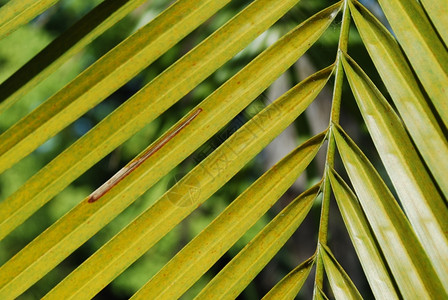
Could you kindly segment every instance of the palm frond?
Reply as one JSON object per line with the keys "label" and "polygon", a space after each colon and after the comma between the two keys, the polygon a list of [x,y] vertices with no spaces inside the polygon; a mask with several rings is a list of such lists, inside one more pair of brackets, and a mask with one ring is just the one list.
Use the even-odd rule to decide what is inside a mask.
{"label": "palm frond", "polygon": [[235,299],[258,273],[271,259],[284,244],[299,226],[307,214],[320,191],[320,182],[295,199],[272,220],[238,255],[233,258],[231,262],[224,267],[201,292],[195,299]]}
{"label": "palm frond", "polygon": [[390,274],[387,264],[384,260],[384,255],[378,245],[374,234],[356,196],[350,188],[336,172],[332,168],[328,175],[330,179],[332,187],[338,206],[351,239],[364,270],[375,297],[379,299],[400,299],[399,294],[397,292],[393,278]]}
{"label": "palm frond", "polygon": [[0,40],[19,28],[21,26],[27,23],[44,11],[46,10],[58,2],[58,0],[12,0],[1,7],[0,12]]}
{"label": "palm frond", "polygon": [[[440,115],[446,127],[448,124],[448,105],[446,99],[447,94],[446,83],[448,80],[448,52],[446,47],[439,38],[425,12],[419,3],[400,0],[389,1],[379,0],[380,3],[402,47],[432,102]],[[430,71],[427,66],[431,66]]]}
{"label": "palm frond", "polygon": [[329,279],[331,287],[336,299],[363,299],[359,293],[355,286],[347,274],[342,267],[337,261],[334,256],[331,252],[325,245],[321,245],[322,249],[321,254],[321,258],[325,267],[325,269]]}
{"label": "palm frond", "polygon": [[298,266],[294,269],[286,276],[271,289],[263,298],[264,300],[277,299],[294,299],[299,292],[310,273],[311,269],[314,264],[314,257],[311,257]]}
{"label": "palm frond", "polygon": [[[48,45],[6,80],[0,84],[0,115],[13,105],[36,86],[39,82],[45,79],[88,44],[107,30],[144,2],[144,0],[135,0],[131,1],[123,0],[106,0],[93,9],[86,15]],[[19,1],[23,4],[27,1]]]}
{"label": "palm frond", "polygon": [[[283,159],[262,176],[236,199],[208,226],[186,246],[160,271],[133,296],[137,299],[150,299],[158,297],[171,298],[178,298],[186,291],[240,238],[255,224],[293,183],[313,159],[320,147],[324,139],[324,135],[322,134],[303,144]],[[165,285],[166,281],[172,284]]]}
{"label": "palm frond", "polygon": [[[301,116],[334,77],[328,128],[299,144],[276,164],[246,186],[240,184],[240,193],[197,234],[152,277],[144,280],[132,293],[132,299],[177,299],[188,294],[192,287],[262,219],[302,174],[306,173],[319,151],[325,151],[323,172],[308,182],[288,205],[284,205],[243,248],[198,291],[196,299],[236,299],[284,246],[313,208],[320,207],[317,236],[313,251],[290,266],[264,293],[264,299],[295,299],[314,268],[314,299],[361,299],[363,290],[355,286],[334,247],[330,217],[334,196],[343,221],[374,296],[380,299],[431,299],[448,298],[448,188],[447,173],[448,81],[447,18],[442,9],[448,2],[378,0],[395,36],[367,9],[355,0],[341,0],[294,24],[287,33],[261,50],[240,70],[191,106],[185,107],[169,130],[157,132],[158,138],[108,180],[94,190],[22,249],[18,249],[0,268],[0,299],[15,299],[47,277],[49,273],[110,223],[147,191],[161,181],[240,114],[308,51],[319,51],[319,43],[334,34],[334,19],[340,18],[340,29],[334,61],[292,87],[236,129],[177,182],[154,199],[98,249],[63,279],[46,290],[43,299],[91,299],[150,250],[203,204],[243,170],[246,165]],[[288,23],[286,16],[300,0],[254,0],[219,26],[208,36],[151,80],[89,131],[64,150],[0,203],[0,241],[21,234],[21,230],[39,210],[101,160],[147,126],[180,106],[183,97],[201,88],[209,76],[229,65],[249,47],[254,47],[281,23]],[[46,142],[57,135],[165,55],[186,37],[205,26],[211,17],[218,17],[234,3],[229,0],[178,0],[91,65],[34,110],[0,134],[0,175],[8,176]],[[0,114],[6,114],[72,57],[142,4],[143,0],[104,0],[0,84]],[[0,8],[0,39],[4,38],[55,4],[55,0],[23,1],[11,0]],[[374,149],[366,149],[348,136],[344,118],[350,97],[344,87],[350,88],[361,116],[358,126],[373,140]],[[364,66],[364,62],[351,52],[352,20],[379,76]],[[376,150],[383,165],[365,155],[363,149],[368,155]],[[337,152],[343,161],[339,171]]]}
{"label": "palm frond", "polygon": [[[448,184],[445,173],[448,168],[448,162],[443,158],[448,156],[448,145],[446,137],[429,105],[423,93],[420,89],[419,84],[412,71],[398,43],[382,24],[377,20],[360,4],[356,2],[350,2],[353,18],[366,47],[392,98],[409,133],[435,178],[446,197]],[[438,152],[433,150],[438,148]]]}
{"label": "palm frond", "polygon": [[[378,241],[403,296],[407,298],[416,297],[434,297],[446,294],[444,285],[436,274],[435,265],[431,263],[416,236],[409,222],[390,191],[367,158],[348,136],[339,128],[333,131],[341,157],[367,218]],[[400,261],[394,258],[400,255]]]}

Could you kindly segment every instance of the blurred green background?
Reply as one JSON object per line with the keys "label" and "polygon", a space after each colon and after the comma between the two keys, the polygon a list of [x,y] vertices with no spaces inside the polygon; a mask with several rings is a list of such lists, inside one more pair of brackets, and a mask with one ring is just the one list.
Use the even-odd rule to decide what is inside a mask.
{"label": "blurred green background", "polygon": [[[335,1],[303,0],[267,31],[170,109],[85,173],[0,243],[0,264],[4,263],[39,234],[108,179],[197,104],[243,67],[258,54],[299,23]],[[331,107],[332,81],[302,116],[277,139],[213,196],[99,294],[96,299],[127,299],[163,266],[178,251],[196,235],[235,198],[264,172],[296,146],[327,127]],[[154,201],[258,111],[305,77],[335,61],[341,20],[340,16],[315,45],[288,71],[220,132],[141,197],[118,217],[31,288],[19,299],[38,299],[87,258]],[[115,93],[13,167],[0,176],[0,200],[5,199],[41,168],[146,84],[232,17],[252,1],[234,0]],[[42,82],[0,118],[0,132],[4,131],[69,82],[95,61],[166,8],[172,1],[148,0],[67,62],[54,74]],[[0,83],[6,79],[56,37],[61,34],[101,1],[61,0],[54,6],[0,42]],[[286,245],[241,295],[240,299],[259,299],[295,266],[313,254],[316,244],[320,208],[317,202],[306,220]],[[325,160],[325,150],[321,152],[312,165],[270,211],[183,297],[189,300],[278,212],[306,188],[320,180]],[[336,207],[333,202],[330,219],[330,241],[335,254],[360,290],[369,297],[370,291]],[[378,160],[347,84],[344,86],[342,124],[373,161]],[[350,36],[349,52],[367,72],[382,91],[386,93],[353,25]],[[311,299],[313,281],[309,281],[299,295],[298,299]],[[366,5],[381,18],[381,13],[375,1],[363,1]]]}

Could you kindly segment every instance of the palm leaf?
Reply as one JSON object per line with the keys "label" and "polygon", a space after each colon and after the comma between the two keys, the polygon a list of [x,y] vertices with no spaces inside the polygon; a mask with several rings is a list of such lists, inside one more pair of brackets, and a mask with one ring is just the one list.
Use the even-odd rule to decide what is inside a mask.
{"label": "palm leaf", "polygon": [[[331,223],[333,194],[369,284],[376,298],[432,299],[448,297],[448,266],[447,207],[448,183],[446,179],[448,144],[446,137],[448,114],[446,101],[448,54],[444,26],[447,20],[441,8],[446,2],[379,1],[396,36],[392,35],[370,12],[355,0],[343,0],[322,10],[299,25],[291,25],[299,0],[256,0],[231,17],[224,16],[235,9],[236,2],[211,0],[178,0],[150,22],[103,56],[33,111],[0,135],[0,173],[7,178],[39,154],[40,146],[100,103],[150,65],[154,69],[188,35],[198,28],[195,34],[212,24],[212,34],[158,75],[87,133],[56,157],[0,203],[0,238],[6,246],[24,234],[37,211],[94,165],[157,118],[157,124],[180,105],[181,97],[205,94],[195,107],[181,108],[184,116],[167,131],[158,133],[156,140],[114,175],[22,249],[5,251],[13,257],[0,267],[0,299],[15,299],[29,289],[32,294],[52,276],[49,272],[84,244],[104,227],[106,231],[120,223],[121,230],[63,280],[37,292],[52,290],[43,299],[91,299],[126,270],[165,237],[190,214],[201,215],[207,207],[215,207],[223,186],[233,185],[249,162],[299,117],[315,99],[334,73],[332,105],[327,129],[302,144],[256,180],[244,191],[241,182],[231,204],[208,225],[151,278],[141,280],[129,294],[141,299],[191,297],[206,280],[202,277],[237,242],[241,240],[303,172],[308,176],[307,187],[319,182],[295,199],[255,236],[204,288],[197,297],[234,299],[252,282],[296,230],[313,206],[321,208],[317,241],[307,259],[279,281],[263,299],[295,299],[315,264],[314,299],[323,299],[332,294],[338,299],[360,299],[361,295],[347,274],[329,250],[334,249]],[[68,29],[0,85],[0,113],[17,109],[38,83],[52,74],[67,60],[141,4],[143,0],[105,0]],[[311,48],[310,57],[337,36],[329,27],[341,9],[343,13],[335,63],[315,73],[289,90],[250,119],[170,188],[162,191],[135,216],[123,211],[154,185],[159,188],[170,172],[191,162],[191,155],[240,114],[281,75],[288,76],[297,60]],[[351,111],[344,80],[345,75],[373,143],[388,174],[383,173],[380,164],[374,166],[338,124],[342,114]],[[0,8],[0,40],[58,1],[11,1]],[[394,108],[381,93],[373,71],[363,66],[364,71],[347,53],[357,57],[352,43],[360,45],[350,27],[352,18],[371,59],[394,103]],[[210,74],[220,75],[256,47],[260,54],[218,88],[209,92]],[[327,143],[322,174],[318,174],[310,163],[326,139]],[[340,155],[355,193],[338,174],[336,149]],[[363,128],[363,121],[354,124],[350,119],[343,119],[344,127]],[[294,28],[274,43],[271,38],[280,36],[278,28]],[[272,46],[264,50],[263,41]],[[197,210],[212,195],[213,199]]]}
{"label": "palm leaf", "polygon": [[[379,0],[380,3],[406,55],[434,105],[446,126],[448,126],[448,105],[446,100],[448,85],[448,52],[445,46],[438,37],[420,4],[414,1],[397,0],[389,1]],[[427,66],[431,66],[430,70]]]}
{"label": "palm leaf", "polygon": [[17,29],[21,26],[29,22],[35,17],[58,2],[58,0],[12,0],[1,7],[0,12],[0,40]]}
{"label": "palm leaf", "polygon": [[195,299],[235,299],[248,284],[279,250],[299,226],[307,214],[311,207],[320,190],[320,183],[305,192],[295,199],[284,209],[228,264],[218,274],[201,292]]}
{"label": "palm leaf", "polygon": [[320,255],[326,270],[330,283],[331,287],[336,299],[362,299],[362,298],[355,286],[347,274],[342,267],[337,261],[334,256],[331,252],[326,246],[322,245],[320,249]]}
{"label": "palm leaf", "polygon": [[448,27],[448,18],[445,12],[448,5],[448,0],[434,1],[426,0],[422,0],[421,2],[431,21],[437,29],[438,33],[441,37],[446,45],[448,45],[448,34],[446,30]]}
{"label": "palm leaf", "polygon": [[[431,264],[409,223],[393,196],[381,178],[365,156],[349,137],[339,129],[335,129],[334,134],[340,154],[367,218],[378,241],[403,296],[407,298],[414,297],[430,298],[446,294],[444,287],[435,274],[434,268]],[[400,256],[399,260],[394,257]]]}
{"label": "palm leaf", "polygon": [[268,294],[263,297],[264,300],[277,299],[294,299],[302,287],[309,274],[314,263],[314,257],[311,257],[298,266],[293,270],[271,289]]}
{"label": "palm leaf", "polygon": [[372,138],[389,175],[399,196],[401,203],[421,242],[428,254],[439,276],[444,281],[448,281],[448,266],[448,262],[443,258],[448,257],[448,238],[445,233],[448,232],[448,209],[431,179],[429,174],[425,172],[425,168],[409,137],[399,118],[385,99],[365,74],[354,61],[348,57],[343,59],[343,64],[350,84]]}
{"label": "palm leaf", "polygon": [[327,300],[329,299],[326,295],[322,290],[321,288],[317,287],[316,290],[316,294],[314,296],[315,299],[323,300]]}
{"label": "palm leaf", "polygon": [[[6,80],[0,84],[0,115],[17,102],[40,82],[46,78],[93,40],[115,24],[138,6],[144,2],[144,0],[105,0],[72,26],[65,32],[53,41]],[[19,1],[23,4],[27,1]]]}
{"label": "palm leaf", "polygon": [[[226,1],[203,0],[199,1],[186,0],[177,2],[151,22],[113,49],[82,73],[66,86],[47,100],[32,112],[14,125],[0,136],[0,172],[2,172],[17,162],[104,99],[133,77],[145,67],[154,61],[223,6]],[[160,93],[153,96],[157,99]]]}
{"label": "palm leaf", "polygon": [[[326,69],[316,75],[309,78],[283,97],[269,106],[244,126],[167,192],[150,208],[108,243],[50,292],[49,296],[58,298],[74,293],[80,296],[84,293],[92,296],[134,261],[142,255],[200,204],[215,192],[276,136],[288,126],[306,107],[314,98],[326,82],[331,73],[331,69]],[[137,169],[93,205],[87,205],[100,207],[115,197],[119,196],[122,189],[126,191],[127,185],[131,184],[130,188],[134,190],[140,186],[135,184],[134,173],[139,173]],[[191,187],[201,186],[201,191],[193,203],[190,197]],[[92,235],[91,224],[81,224],[85,231],[81,241],[86,241],[86,234]],[[146,172],[146,178],[142,178],[140,188],[147,188],[146,183],[152,174]],[[101,280],[91,280],[93,273],[101,274]],[[104,218],[104,207],[99,212],[97,218]],[[61,226],[55,232],[65,230],[66,226]],[[79,289],[78,286],[89,286],[85,289]],[[148,160],[142,167],[149,164],[152,160]],[[156,158],[160,152],[154,156],[155,161],[161,161]],[[68,223],[75,218],[67,218]],[[76,246],[73,238],[71,245]],[[282,118],[277,118],[282,111]],[[132,193],[141,193],[139,190]],[[128,190],[127,196],[131,197]]]}
{"label": "palm leaf", "polygon": [[425,161],[429,166],[435,178],[445,195],[448,195],[448,182],[445,174],[448,167],[448,162],[444,158],[448,156],[448,144],[444,133],[419,87],[419,84],[412,71],[400,47],[393,37],[381,23],[377,20],[360,4],[356,2],[350,2],[351,11],[355,22],[368,51],[392,97],[397,108],[409,132]]}
{"label": "palm leaf", "polygon": [[[169,230],[189,212],[172,204],[189,201],[188,190],[197,183],[198,178],[202,178],[207,181],[200,183],[208,189],[202,191],[200,195],[203,202],[210,195],[228,180],[223,175],[231,176],[235,173],[293,120],[299,115],[314,98],[328,79],[332,69],[328,68],[299,85],[283,98],[273,104],[242,128],[238,134],[221,146],[220,150],[196,167],[194,171],[157,202],[154,207],[141,217],[140,220],[154,221],[159,217],[161,221],[167,218],[168,213],[173,224],[163,223],[165,229],[159,228],[160,235],[163,236],[165,230]],[[163,148],[134,171],[103,197],[94,203],[89,203],[87,199],[62,218],[0,269],[0,278],[5,291],[12,288],[26,288],[25,282],[20,285],[13,285],[14,281],[25,280],[31,283],[40,278],[101,228],[102,225],[125,208],[124,206],[141,194],[143,190],[150,187],[150,179],[154,177],[161,168],[158,164],[154,165],[151,161],[162,162],[158,157],[169,146]],[[134,248],[128,240],[139,238],[135,241],[145,242],[147,248],[158,239],[151,230],[152,226],[157,226],[157,221],[150,227],[143,221],[136,222],[129,229],[130,234],[123,233],[119,238],[113,240],[110,247],[114,249],[113,244],[118,243],[127,247],[119,246],[124,251],[133,251],[138,250],[137,257],[145,252],[143,247]],[[138,237],[142,233],[133,226],[142,226],[151,235],[151,239],[142,240]],[[225,173],[221,173],[219,166],[229,160],[234,163],[227,166]],[[188,144],[186,140],[178,135],[170,141],[171,145],[176,141]],[[197,133],[190,125],[183,132]],[[245,156],[235,160],[235,155],[245,152]],[[93,264],[100,271],[105,271],[104,266]],[[288,112],[281,118],[275,118],[283,111]],[[196,206],[189,205],[189,211],[193,210]],[[110,264],[114,268],[118,268],[119,264]],[[127,260],[121,260],[121,264],[127,264]],[[120,242],[121,238],[126,238],[126,242]],[[228,149],[234,149],[227,155]],[[227,167],[233,166],[233,172]],[[104,247],[102,251],[111,251]],[[91,283],[99,284],[99,280]],[[161,210],[162,205],[167,208]],[[178,215],[177,222],[174,215]],[[129,260],[134,259],[128,255]],[[154,172],[149,172],[148,167]]]}
{"label": "palm leaf", "polygon": [[362,210],[357,198],[348,186],[338,174],[332,169],[328,174],[331,184],[338,206],[351,239],[357,253],[375,297],[379,299],[399,299],[394,283],[391,279],[390,272],[384,260],[383,254],[377,245],[376,239]]}
{"label": "palm leaf", "polygon": [[[192,75],[181,81],[173,81],[169,72],[164,73],[156,79],[154,85],[148,84],[165,96],[160,98],[151,106],[147,106],[142,94],[136,98],[131,99],[110,115],[93,129],[33,177],[16,192],[0,204],[0,238],[5,235],[19,225],[34,212],[75,179],[94,163],[99,160],[126,139],[168,108],[170,100],[177,101],[183,94],[180,83],[184,84],[183,89],[192,88],[194,76],[203,78],[209,74],[200,74],[193,69],[186,73],[179,70],[173,74]],[[185,145],[190,146],[191,152],[183,154],[181,161],[234,117],[304,53],[315,40],[322,34],[332,21],[339,7],[338,4],[318,14],[302,24],[262,54],[227,83],[208,98],[206,106],[201,106],[204,111],[199,118],[206,116],[213,119],[213,127],[203,127],[209,130],[201,136],[192,132],[195,144],[188,143],[184,139]],[[218,118],[220,108],[227,109],[215,104],[222,103],[223,98],[233,99],[234,109],[232,113],[224,114],[225,118]],[[201,45],[194,50],[196,58],[188,56],[181,61],[186,63],[185,67],[195,63],[202,54]],[[263,72],[263,67],[272,62],[276,62],[276,68],[272,68],[267,72]],[[212,64],[205,62],[201,66],[209,71]],[[256,77],[257,86],[253,81],[254,75],[262,72],[264,76]],[[213,41],[211,44],[203,43],[210,50],[216,46]],[[166,87],[172,84],[177,85],[166,92]],[[227,56],[228,52],[218,52]],[[243,11],[239,16],[246,17]],[[214,55],[210,54],[211,58],[218,58]],[[238,22],[230,24],[235,27]],[[177,69],[173,66],[170,70]],[[256,5],[254,9],[260,9]],[[217,35],[222,38],[222,34]]]}
{"label": "palm leaf", "polygon": [[[321,134],[302,145],[283,159],[261,177],[227,207],[215,220],[184,248],[161,270],[132,297],[136,299],[153,299],[157,297],[168,299],[178,298],[189,288],[251,227],[262,217],[275,202],[293,183],[314,157],[322,144],[324,135]],[[163,284],[168,281],[169,285]]]}

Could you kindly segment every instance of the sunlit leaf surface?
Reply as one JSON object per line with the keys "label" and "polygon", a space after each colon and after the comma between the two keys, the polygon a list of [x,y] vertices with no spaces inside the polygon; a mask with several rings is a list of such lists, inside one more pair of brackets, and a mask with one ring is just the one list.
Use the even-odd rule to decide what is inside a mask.
{"label": "sunlit leaf surface", "polygon": [[[345,226],[355,251],[350,261],[358,259],[373,294],[377,299],[448,299],[448,159],[448,95],[447,0],[429,1],[384,0],[364,2],[368,9],[355,0],[330,1],[268,0],[241,1],[219,0],[179,0],[175,1],[113,0],[86,2],[46,0],[0,1],[0,74],[5,80],[0,83],[0,229],[0,299],[86,299],[108,297],[118,281],[133,287],[121,296],[136,299],[262,299],[290,299],[311,297],[318,299],[370,299],[370,291],[350,278],[353,273],[344,257],[346,244],[341,244],[341,226]],[[54,16],[71,9],[78,12],[55,36],[46,34]],[[38,48],[30,38],[30,56],[26,57],[18,49],[22,32],[37,32]],[[122,36],[97,54],[92,55],[90,45],[103,43],[108,35]],[[256,164],[277,152],[274,163],[254,173]],[[59,204],[67,208],[54,219],[49,211]],[[293,234],[299,229],[314,231],[299,241]],[[167,183],[172,172],[188,171],[173,183]],[[58,82],[66,67],[72,71],[65,82]],[[255,103],[267,95],[275,95],[263,102],[261,108]],[[103,174],[99,170],[109,160],[109,170]],[[270,287],[257,278],[265,278],[268,272]],[[21,57],[14,66],[8,64],[16,56]],[[96,122],[81,125],[93,115]],[[120,32],[120,26],[127,26],[127,34]],[[305,255],[291,263],[291,256]],[[71,131],[82,131],[74,139]],[[137,277],[130,271],[141,268]],[[169,248],[158,246],[169,241]],[[280,266],[282,273],[271,272]],[[299,138],[289,133],[299,131]],[[130,17],[136,24],[128,26]]]}

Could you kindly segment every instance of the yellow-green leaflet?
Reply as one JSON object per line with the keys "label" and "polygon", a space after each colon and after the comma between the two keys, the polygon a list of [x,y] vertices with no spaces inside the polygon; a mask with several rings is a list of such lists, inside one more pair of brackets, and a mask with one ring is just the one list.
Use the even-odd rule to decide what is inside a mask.
{"label": "yellow-green leaflet", "polygon": [[357,27],[366,47],[392,98],[413,140],[432,173],[445,195],[448,195],[448,179],[446,175],[446,170],[448,170],[448,141],[419,87],[419,84],[414,75],[400,47],[394,38],[378,20],[358,2],[349,2],[352,15]]}
{"label": "yellow-green leaflet", "polygon": [[[230,50],[237,52],[237,45],[233,45],[236,39],[233,33],[240,28],[240,21],[249,22],[262,8],[258,1],[253,4],[228,23],[216,37],[223,43],[232,38],[232,43],[220,44],[219,49],[224,51],[212,51],[216,41],[211,37],[176,64],[179,68],[173,66],[155,80],[155,83],[148,85],[145,93],[139,94],[128,101],[65,151],[34,176],[17,191],[0,204],[0,239],[6,235],[96,162],[106,155],[160,114],[174,102],[179,99],[226,60]],[[329,25],[337,13],[339,6],[332,6],[306,21],[269,48],[206,100],[208,106],[203,108],[200,118],[207,117],[207,125],[203,126],[204,130],[210,129],[203,134],[191,133],[194,138],[184,147],[192,152],[235,116],[289,67],[316,41]],[[184,152],[182,157],[178,155],[167,161],[171,166],[167,171],[189,155]],[[152,105],[147,105],[148,98],[144,96],[151,92],[159,96]],[[204,56],[203,51],[211,55],[203,63],[199,63]],[[248,43],[251,37],[255,38],[257,32],[252,32],[249,38],[245,37],[244,41]],[[197,72],[193,65],[200,65],[201,72]],[[172,81],[171,75],[175,75],[177,79]],[[275,20],[265,21],[269,24]],[[223,111],[228,112],[220,117]],[[275,16],[279,17],[279,11]]]}
{"label": "yellow-green leaflet", "polygon": [[404,298],[429,299],[448,296],[442,284],[439,280],[427,256],[404,214],[396,201],[379,175],[365,156],[349,137],[339,128],[334,125],[332,129],[339,152],[364,212],[375,235],[386,260]]}
{"label": "yellow-green leaflet", "polygon": [[[79,75],[67,85],[6,131],[0,135],[0,173],[13,165],[103,100],[159,57],[189,33],[200,25],[221,8],[230,0],[179,0],[163,12],[156,18],[117,46]],[[158,97],[160,94],[151,94],[152,97]]]}
{"label": "yellow-green leaflet", "polygon": [[313,295],[314,299],[321,300],[329,300],[329,299],[321,289],[320,287],[316,286],[315,287],[315,294]]}
{"label": "yellow-green leaflet", "polygon": [[284,209],[248,244],[213,278],[195,299],[235,299],[242,291],[281,248],[300,225],[303,220],[311,208],[314,201],[320,190],[320,182],[295,199]]}
{"label": "yellow-green leaflet", "polygon": [[448,46],[448,15],[447,11],[448,7],[448,0],[421,0],[421,2],[432,23],[436,28],[439,34],[443,40],[446,46]]}
{"label": "yellow-green leaflet", "polygon": [[430,259],[438,275],[444,282],[448,282],[448,239],[447,235],[448,229],[448,209],[443,199],[433,183],[411,141],[403,125],[391,106],[356,63],[349,56],[342,56],[343,64],[347,77],[371,136],[400,199],[405,212]]}
{"label": "yellow-green leaflet", "polygon": [[0,115],[7,109],[18,101],[40,82],[49,76],[84,47],[124,17],[131,11],[146,0],[105,0],[53,41],[6,80],[0,84]]}
{"label": "yellow-green leaflet", "polygon": [[186,246],[131,298],[133,299],[177,299],[195,283],[225,252],[255,224],[294,182],[312,160],[324,141],[325,133],[322,133],[309,140],[294,150],[273,167],[248,188],[236,199],[208,226]]}
{"label": "yellow-green leaflet", "polygon": [[401,0],[378,0],[398,40],[421,82],[443,121],[448,128],[448,53],[447,49],[434,30],[423,9],[417,1]]}
{"label": "yellow-green leaflet", "polygon": [[289,273],[266,294],[263,298],[263,300],[274,300],[278,299],[291,300],[295,299],[298,293],[302,287],[309,274],[314,263],[314,256],[313,256],[302,263]]}
{"label": "yellow-green leaflet", "polygon": [[11,0],[0,8],[0,40],[17,29],[21,26],[27,23],[44,11],[55,4],[59,0]]}
{"label": "yellow-green leaflet", "polygon": [[[46,296],[50,299],[59,299],[69,297],[88,297],[93,296],[125,269],[148,250],[161,238],[198,206],[223,185],[251,159],[287,127],[313,100],[325,84],[332,71],[331,67],[326,69],[308,78],[266,108],[249,121],[216,150],[190,172],[167,192],[151,207],[111,240],[67,277]],[[115,194],[120,195],[122,189],[127,192],[126,197],[131,197],[130,192],[134,193],[139,184],[144,190],[154,172],[160,172],[157,165],[166,154],[161,152],[176,140],[183,140],[179,134],[168,144],[121,182],[97,203],[104,206]],[[196,186],[200,186],[200,192],[194,202],[189,195],[195,192],[190,189]],[[193,126],[188,126],[184,132],[195,132]],[[200,123],[200,118],[204,116],[200,114],[194,123]],[[175,148],[182,149],[188,142]],[[146,170],[153,166],[152,173]],[[92,278],[92,274],[102,275]],[[79,290],[79,286],[86,287]]]}
{"label": "yellow-green leaflet", "polygon": [[[448,299],[448,6],[448,0],[343,0],[306,2],[298,0],[92,0],[0,0],[0,97],[0,243],[0,300],[26,299],[83,300],[126,295],[132,299],[234,299],[245,298],[282,299],[311,298],[315,300],[342,299]],[[344,130],[359,138],[359,148]],[[347,229],[345,240],[337,235]]]}
{"label": "yellow-green leaflet", "polygon": [[342,267],[337,261],[329,249],[324,245],[320,245],[319,253],[323,262],[330,284],[332,290],[334,295],[337,300],[356,300],[363,299],[359,292],[347,274]]}
{"label": "yellow-green leaflet", "polygon": [[[3,291],[8,294],[14,291],[19,293],[44,275],[123,210],[139,196],[190,154],[244,108],[244,98],[247,104],[295,61],[300,53],[290,51],[291,47],[297,49],[303,44],[302,38],[307,37],[306,31],[295,30],[260,56],[199,105],[203,110],[195,120],[146,161],[95,203],[82,202],[36,239],[0,269],[0,296]],[[269,128],[271,129],[258,135],[265,138],[261,144],[253,147],[252,151],[259,150],[291,123],[311,102],[325,84],[332,72],[332,67],[328,67],[305,80],[280,99],[250,124],[255,132]],[[258,120],[274,118],[271,127],[259,127]],[[275,66],[266,71],[264,65],[275,61]],[[314,32],[315,23],[311,22],[310,32]],[[211,171],[220,164],[212,164]],[[284,50],[272,56],[280,48]],[[160,159],[163,157],[170,157],[170,159]]]}
{"label": "yellow-green leaflet", "polygon": [[388,270],[383,260],[383,256],[380,249],[378,249],[375,237],[369,226],[369,224],[355,195],[339,175],[332,168],[328,174],[333,192],[343,219],[362,266],[365,271],[366,276],[373,293],[376,299],[400,299],[394,286],[390,279],[391,275]]}

